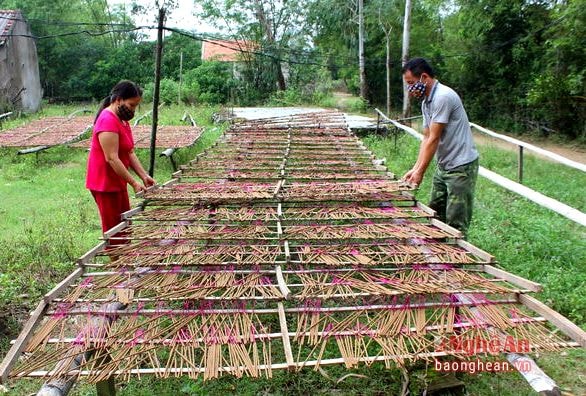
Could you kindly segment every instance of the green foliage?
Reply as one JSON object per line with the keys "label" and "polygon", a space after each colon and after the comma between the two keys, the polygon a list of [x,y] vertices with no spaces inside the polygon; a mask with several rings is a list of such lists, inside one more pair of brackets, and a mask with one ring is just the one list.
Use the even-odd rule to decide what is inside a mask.
{"label": "green foliage", "polygon": [[[178,102],[179,94],[179,85],[177,82],[170,79],[162,79],[160,82],[159,95],[159,99],[160,103],[164,103],[169,105]],[[143,97],[144,102],[152,102],[154,93],[154,83],[148,83],[144,88]]]}
{"label": "green foliage", "polygon": [[357,97],[358,98],[353,98],[347,102],[348,107],[351,112],[364,112],[367,110],[368,106],[368,102],[365,100],[361,98]]}
{"label": "green foliage", "polygon": [[198,67],[187,72],[184,79],[185,83],[185,100],[198,103],[204,103],[213,104],[226,103],[230,97],[231,90],[234,86],[234,79],[232,78],[230,68],[232,64],[215,61],[210,62],[205,62]]}

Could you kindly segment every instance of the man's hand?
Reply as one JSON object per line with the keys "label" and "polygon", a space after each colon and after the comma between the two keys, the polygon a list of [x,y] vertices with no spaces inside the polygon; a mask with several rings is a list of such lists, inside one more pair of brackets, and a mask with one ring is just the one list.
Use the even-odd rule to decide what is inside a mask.
{"label": "man's hand", "polygon": [[423,178],[423,172],[414,167],[403,176],[401,180],[403,180],[408,183],[415,186],[416,187],[418,187],[421,182]]}

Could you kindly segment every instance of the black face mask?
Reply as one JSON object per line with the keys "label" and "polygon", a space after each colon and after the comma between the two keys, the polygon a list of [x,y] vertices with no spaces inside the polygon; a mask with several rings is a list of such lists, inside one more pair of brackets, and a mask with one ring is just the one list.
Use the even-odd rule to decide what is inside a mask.
{"label": "black face mask", "polygon": [[118,106],[117,111],[119,118],[124,121],[128,121],[132,119],[136,113],[124,104],[122,104]]}

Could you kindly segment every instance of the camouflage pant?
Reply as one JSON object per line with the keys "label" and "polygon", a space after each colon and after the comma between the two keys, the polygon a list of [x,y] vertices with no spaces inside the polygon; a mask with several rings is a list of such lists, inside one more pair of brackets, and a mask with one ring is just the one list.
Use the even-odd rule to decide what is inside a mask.
{"label": "camouflage pant", "polygon": [[437,168],[433,177],[430,207],[436,211],[439,219],[451,226],[461,231],[465,238],[471,221],[473,208],[474,192],[478,171],[478,159],[471,162],[449,170],[443,171]]}

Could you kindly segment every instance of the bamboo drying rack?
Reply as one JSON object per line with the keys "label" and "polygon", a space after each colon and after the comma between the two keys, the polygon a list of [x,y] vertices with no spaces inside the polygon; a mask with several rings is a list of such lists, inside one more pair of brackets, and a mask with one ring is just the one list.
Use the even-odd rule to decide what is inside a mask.
{"label": "bamboo drying rack", "polygon": [[[397,180],[349,130],[340,112],[325,112],[253,121],[233,125],[214,146],[175,172],[171,181],[143,193],[144,204],[124,214],[122,223],[105,233],[104,240],[78,260],[78,268],[41,301],[0,366],[1,382],[23,377],[40,377],[52,381],[74,381],[81,378],[95,383],[150,374],[162,378],[185,375],[208,380],[222,375],[271,377],[276,370],[344,364],[348,368],[382,362],[387,367],[401,367],[418,360],[430,361],[448,356],[463,359],[471,355],[450,345],[450,337],[457,336],[485,341],[498,336],[507,340],[526,340],[526,352],[555,351],[570,347],[586,347],[586,335],[582,330],[528,294],[541,291],[540,285],[499,269],[492,256],[463,240],[459,232],[434,218],[435,212],[415,200],[412,187]],[[497,353],[508,354],[516,344],[509,344]],[[487,351],[472,351],[474,356],[488,357]]]}

